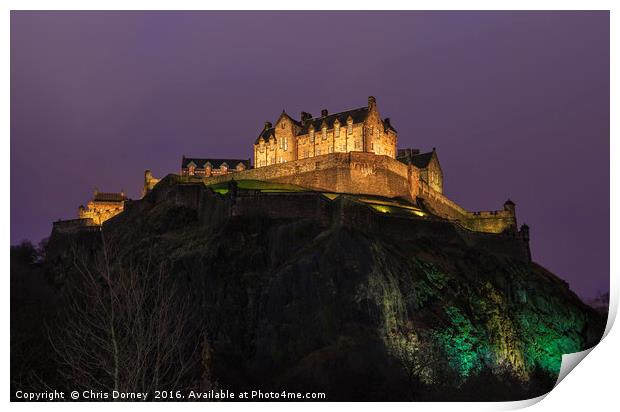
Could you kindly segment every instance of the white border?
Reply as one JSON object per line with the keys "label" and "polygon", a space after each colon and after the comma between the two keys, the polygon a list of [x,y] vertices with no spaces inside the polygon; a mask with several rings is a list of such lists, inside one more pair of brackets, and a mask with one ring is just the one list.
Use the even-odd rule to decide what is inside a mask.
{"label": "white border", "polygon": [[[580,1],[573,0],[555,1],[545,0],[469,1],[447,0],[439,2],[425,1],[386,0],[379,2],[364,0],[329,1],[325,0],[301,1],[297,2],[278,0],[223,2],[214,3],[194,0],[161,1],[112,0],[76,1],[11,0],[3,3],[3,11],[0,38],[1,55],[10,56],[10,10],[203,10],[255,10],[259,9],[314,10],[334,10],[349,9],[372,10],[562,10],[610,10],[611,36],[611,144],[611,203],[612,207],[611,224],[611,287],[610,312],[604,344],[594,349],[582,365],[551,392],[545,401],[537,404],[534,408],[542,409],[606,409],[617,401],[617,387],[616,380],[620,357],[617,352],[620,338],[618,332],[609,330],[617,313],[618,297],[618,260],[616,255],[620,230],[619,220],[613,214],[613,207],[619,199],[617,189],[612,183],[617,181],[620,152],[617,141],[618,135],[618,124],[616,119],[619,84],[613,74],[619,73],[617,43],[620,34],[617,28],[619,22],[617,1],[604,0]],[[537,402],[541,399],[509,403],[426,403],[323,403],[319,405],[308,403],[264,403],[260,404],[194,403],[183,405],[183,409],[213,408],[220,409],[255,408],[259,410],[270,410],[332,408],[353,407],[364,410],[373,410],[377,408],[440,410],[497,410],[521,408]],[[3,89],[2,110],[2,166],[6,185],[1,194],[0,208],[10,225],[10,178],[10,110],[10,67],[5,57],[2,66]],[[9,402],[9,252],[10,238],[7,230],[0,252],[2,261],[4,285],[3,341],[4,345],[2,392],[5,402]],[[168,409],[168,404],[149,404],[121,404],[123,408],[142,409]],[[75,403],[46,404],[44,408],[80,410],[85,406]],[[9,407],[20,410],[38,408],[42,405],[12,403]],[[88,408],[97,410],[112,407],[107,403],[88,404]]]}

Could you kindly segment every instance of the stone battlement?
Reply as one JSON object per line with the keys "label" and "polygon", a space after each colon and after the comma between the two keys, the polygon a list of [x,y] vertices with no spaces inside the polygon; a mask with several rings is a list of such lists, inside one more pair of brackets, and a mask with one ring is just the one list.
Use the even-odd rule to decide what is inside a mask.
{"label": "stone battlement", "polygon": [[420,178],[420,170],[412,164],[405,164],[390,157],[361,152],[350,152],[346,153],[335,153],[247,170],[233,174],[202,178],[204,184],[209,185],[234,180],[257,180],[291,184],[317,191],[326,192],[372,195],[406,200],[412,203],[421,203],[435,215],[448,220],[456,221],[464,227],[472,230],[493,233],[516,230],[516,218],[514,206],[496,211],[472,212],[466,210],[433,188],[426,182]]}
{"label": "stone battlement", "polygon": [[100,231],[101,226],[95,222],[92,218],[81,218],[77,219],[65,220],[60,220],[53,223],[53,231],[58,233],[65,234],[72,234],[80,232],[89,231]]}

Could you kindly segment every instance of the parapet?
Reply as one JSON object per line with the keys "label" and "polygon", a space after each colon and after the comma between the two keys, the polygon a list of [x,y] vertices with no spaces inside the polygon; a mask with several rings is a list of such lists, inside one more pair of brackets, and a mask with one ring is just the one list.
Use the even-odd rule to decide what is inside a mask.
{"label": "parapet", "polygon": [[101,227],[100,225],[96,224],[92,218],[81,218],[83,219],[59,220],[53,223],[53,232],[64,234],[74,234],[79,232],[88,231],[99,231]]}

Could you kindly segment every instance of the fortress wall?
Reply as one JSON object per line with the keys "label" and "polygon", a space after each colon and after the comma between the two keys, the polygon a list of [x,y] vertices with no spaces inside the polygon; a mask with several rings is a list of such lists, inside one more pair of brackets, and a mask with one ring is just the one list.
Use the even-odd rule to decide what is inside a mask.
{"label": "fortress wall", "polygon": [[467,247],[480,250],[484,250],[524,261],[530,261],[528,241],[516,233],[508,233],[502,234],[477,232],[463,228],[448,221],[435,218],[407,218],[379,213],[363,205],[344,199],[340,201],[334,201],[336,215],[339,216],[339,221],[346,226],[353,228],[358,228],[362,227],[389,236],[393,235],[400,240],[433,239],[443,242],[453,243],[455,247]]}
{"label": "fortress wall", "polygon": [[437,215],[452,220],[458,220],[462,226],[471,230],[490,233],[500,233],[507,230],[516,230],[516,215],[510,210],[506,210],[471,212],[466,210],[440,193],[434,190],[426,182],[421,182],[420,187],[420,195],[424,200],[427,207]]}
{"label": "fortress wall", "polygon": [[184,206],[196,210],[200,209],[202,194],[205,188],[201,185],[193,184],[180,184],[175,187],[177,189],[170,193],[174,196],[171,196],[174,201],[175,205],[180,206]]}
{"label": "fortress wall", "polygon": [[495,233],[500,233],[506,230],[516,230],[516,220],[515,216],[512,212],[505,210],[497,210],[499,211],[485,212],[468,212],[465,225],[468,229],[482,232]]}
{"label": "fortress wall", "polygon": [[357,152],[335,153],[258,168],[226,175],[204,178],[204,183],[208,185],[228,181],[233,179],[238,180],[244,179],[270,181],[293,184],[319,191],[360,194],[376,195],[388,197],[401,197],[413,200],[410,179],[409,166],[387,156],[378,156],[371,153]]}
{"label": "fortress wall", "polygon": [[438,215],[448,219],[462,221],[468,219],[467,211],[441,193],[438,192],[433,189],[425,182],[420,182],[419,187],[419,196],[423,198],[425,205]]}
{"label": "fortress wall", "polygon": [[232,201],[231,215],[237,216],[267,217],[277,219],[292,219],[307,218],[319,221],[325,225],[331,223],[331,213],[332,207],[331,202],[318,193],[262,193],[259,191],[239,191],[237,195]]}
{"label": "fortress wall", "polygon": [[227,195],[221,195],[201,185],[200,186],[201,190],[200,193],[200,197],[198,213],[199,221],[204,225],[213,227],[225,221],[230,216],[231,198]]}
{"label": "fortress wall", "polygon": [[98,231],[100,230],[100,226],[94,222],[93,218],[81,218],[79,219],[63,220],[54,222],[52,232],[55,232],[65,234],[73,234],[87,230]]}
{"label": "fortress wall", "polygon": [[[492,233],[500,233],[506,230],[516,230],[516,219],[513,210],[507,210],[476,212],[469,212],[419,179],[419,170],[387,156],[378,156],[371,153],[359,152],[335,153],[258,168],[224,175],[200,178],[170,175],[157,185],[156,195],[157,199],[173,195],[176,202],[197,208],[198,196],[194,193],[176,193],[174,183],[185,182],[189,187],[201,182],[206,185],[235,180],[258,180],[292,184],[321,192],[330,192],[375,195],[393,198],[397,197],[413,201],[420,197],[428,210],[439,217],[458,222],[467,229]],[[167,193],[174,189],[175,195]]]}

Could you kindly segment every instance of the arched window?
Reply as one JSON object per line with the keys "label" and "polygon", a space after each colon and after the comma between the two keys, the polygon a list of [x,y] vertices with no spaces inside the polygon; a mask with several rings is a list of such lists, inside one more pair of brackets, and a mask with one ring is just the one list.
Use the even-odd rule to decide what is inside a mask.
{"label": "arched window", "polygon": [[349,120],[347,123],[347,134],[350,135],[352,134],[353,130],[353,124],[352,120]]}
{"label": "arched window", "polygon": [[323,126],[322,131],[322,139],[325,140],[327,139],[327,127],[325,126]]}
{"label": "arched window", "polygon": [[340,125],[338,121],[337,120],[334,124],[334,131],[335,137],[339,137],[340,135]]}

